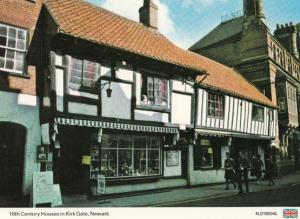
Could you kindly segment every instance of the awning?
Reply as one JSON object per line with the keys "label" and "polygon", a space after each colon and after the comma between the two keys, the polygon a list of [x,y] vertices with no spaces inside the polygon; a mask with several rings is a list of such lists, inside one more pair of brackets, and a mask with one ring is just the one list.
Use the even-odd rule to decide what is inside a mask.
{"label": "awning", "polygon": [[266,136],[250,134],[234,132],[221,131],[217,130],[201,129],[197,129],[195,130],[196,134],[197,134],[201,136],[221,137],[235,137],[240,138],[257,139],[261,139],[270,140],[274,138],[270,136]]}
{"label": "awning", "polygon": [[58,117],[53,121],[57,124],[62,125],[76,126],[87,127],[91,127],[109,129],[121,130],[132,131],[146,132],[161,133],[168,133],[175,134],[179,133],[179,132],[178,128],[170,127],[153,126],[143,125],[131,124],[115,122],[109,122],[93,120],[83,119],[66,118]]}

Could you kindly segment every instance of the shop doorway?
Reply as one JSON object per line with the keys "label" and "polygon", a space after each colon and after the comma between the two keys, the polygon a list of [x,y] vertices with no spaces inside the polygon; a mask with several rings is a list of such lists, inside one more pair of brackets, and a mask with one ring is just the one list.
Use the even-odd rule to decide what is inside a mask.
{"label": "shop doorway", "polygon": [[182,178],[186,179],[187,177],[187,167],[188,169],[187,164],[187,154],[188,150],[185,148],[181,150],[181,154],[182,170]]}
{"label": "shop doorway", "polygon": [[55,162],[58,162],[59,167],[54,171],[58,171],[58,178],[62,193],[65,194],[87,194],[89,187],[89,182],[90,166],[82,164],[82,159],[84,155],[90,155],[90,150],[91,138],[93,131],[92,129],[81,127],[70,127],[67,126],[63,127],[59,127],[60,154],[60,158]]}
{"label": "shop doorway", "polygon": [[0,122],[0,195],[21,195],[22,191],[23,174],[24,158],[24,151],[26,139],[26,128],[23,126],[18,124],[7,122]]}

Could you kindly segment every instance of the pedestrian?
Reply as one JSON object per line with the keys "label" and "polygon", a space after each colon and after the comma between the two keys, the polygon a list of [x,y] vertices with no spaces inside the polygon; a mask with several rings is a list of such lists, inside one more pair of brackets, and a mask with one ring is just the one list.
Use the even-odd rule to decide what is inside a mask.
{"label": "pedestrian", "polygon": [[232,183],[234,187],[235,188],[236,188],[235,179],[234,181],[235,176],[234,165],[234,160],[230,157],[228,151],[226,154],[226,158],[224,163],[225,173],[226,186],[226,190],[230,189],[229,188],[229,183]]}
{"label": "pedestrian", "polygon": [[274,164],[272,160],[272,157],[267,157],[266,161],[265,170],[265,179],[269,180],[268,181],[268,185],[271,186],[271,185],[275,185],[274,178],[275,165]]}
{"label": "pedestrian", "polygon": [[260,183],[262,176],[263,167],[264,165],[261,159],[261,155],[258,154],[257,157],[254,162],[255,162],[254,165],[255,171],[254,169],[254,174],[257,179],[257,184],[261,184]]}
{"label": "pedestrian", "polygon": [[244,183],[246,188],[246,192],[250,192],[249,191],[248,174],[249,164],[248,160],[244,153],[243,152],[239,152],[239,154],[237,158],[236,171],[238,183],[239,193],[237,194],[243,194],[243,189],[242,182]]}

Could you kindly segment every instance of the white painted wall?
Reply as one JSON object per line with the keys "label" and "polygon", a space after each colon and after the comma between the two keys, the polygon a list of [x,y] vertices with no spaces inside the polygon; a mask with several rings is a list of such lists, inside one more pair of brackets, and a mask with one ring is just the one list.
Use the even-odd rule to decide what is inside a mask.
{"label": "white painted wall", "polygon": [[172,117],[172,123],[180,124],[184,124],[188,125],[191,124],[191,114],[192,100],[192,96],[188,95],[185,95],[176,93],[172,93],[172,111],[171,109]]}
{"label": "white painted wall", "polygon": [[55,71],[55,84],[56,96],[57,110],[61,112],[63,112],[63,107],[64,89],[64,71],[62,69],[58,69],[58,67]]}
{"label": "white painted wall", "polygon": [[120,65],[122,64],[117,64],[116,69],[116,78],[129,81],[133,81],[133,70],[131,66],[127,66],[127,68],[125,68],[125,66]]}
{"label": "white painted wall", "polygon": [[153,121],[160,122],[168,123],[169,121],[169,115],[167,113],[163,113],[150,111],[139,110],[135,110],[135,120]]}
{"label": "white painted wall", "polygon": [[39,116],[39,101],[37,97],[31,95],[10,93],[1,91],[0,94],[1,105],[0,116],[0,121],[11,122],[23,125],[27,129],[27,133],[25,146],[24,153],[24,163],[23,186],[22,190],[24,194],[28,194],[31,189],[32,183],[32,178],[33,172],[38,170],[38,165],[36,161],[36,149],[37,145],[41,144],[41,138]]}
{"label": "white painted wall", "polygon": [[173,80],[173,90],[178,91],[189,93],[193,94],[194,92],[193,86],[190,84],[189,83],[176,80]]}
{"label": "white painted wall", "polygon": [[[112,96],[108,98],[106,93],[106,89],[108,85],[101,91],[102,105],[101,103],[102,111],[102,116],[105,117],[115,118],[126,119],[130,119],[131,117],[131,107],[132,89],[132,85],[130,84],[114,82],[111,82]],[[108,81],[102,81],[102,83],[106,83]]]}
{"label": "white painted wall", "polygon": [[68,107],[69,113],[80,114],[84,115],[97,116],[98,112],[97,114],[98,109],[96,105],[86,104],[79,103],[73,102],[68,102]]}
{"label": "white painted wall", "polygon": [[164,175],[165,177],[176,176],[181,176],[182,174],[182,170],[181,155],[181,151],[179,150],[176,151],[179,153],[179,164],[176,166],[167,166],[167,151],[164,151]]}

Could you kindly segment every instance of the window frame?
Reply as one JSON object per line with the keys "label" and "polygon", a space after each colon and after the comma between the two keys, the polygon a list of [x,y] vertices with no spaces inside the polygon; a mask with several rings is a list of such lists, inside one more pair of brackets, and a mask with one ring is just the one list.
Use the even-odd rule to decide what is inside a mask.
{"label": "window frame", "polygon": [[[214,92],[208,92],[207,101],[207,117],[219,119],[224,119],[225,113],[225,96],[223,94],[219,94]],[[221,110],[222,114],[223,115],[216,115],[217,110],[220,111],[220,109],[216,109],[216,107],[212,110],[214,110],[214,115],[210,115],[210,109],[212,109],[208,106],[211,104],[209,104],[211,100],[209,99],[210,95],[212,95],[216,97],[221,97],[222,101],[221,107],[222,111]],[[217,102],[216,98],[214,101],[214,104],[218,103]]]}
{"label": "window frame", "polygon": [[[27,57],[29,41],[29,37],[30,32],[28,28],[26,28],[14,25],[1,22],[0,21],[0,26],[5,26],[7,31],[6,36],[2,35],[0,35],[0,36],[5,37],[6,37],[6,46],[0,45],[0,48],[3,48],[5,51],[5,55],[3,58],[4,62],[4,66],[5,64],[7,50],[10,50],[14,52],[14,57],[13,59],[9,58],[9,59],[13,60],[14,65],[14,67],[16,62],[23,62],[23,65],[22,70],[8,69],[3,67],[2,69],[0,66],[0,71],[14,76],[28,78],[28,75],[26,70],[27,68]],[[15,44],[15,48],[8,47],[8,40],[9,38],[14,39],[16,40]],[[16,37],[14,38],[8,36],[10,27],[11,29],[16,29]],[[18,49],[17,46],[18,40],[24,41],[24,49]],[[22,53],[23,55],[23,60],[20,60],[16,59],[16,52]],[[19,39],[18,36],[19,31],[23,31],[24,33],[24,39]]]}
{"label": "window frame", "polygon": [[[163,173],[163,158],[162,147],[163,141],[162,137],[152,136],[142,135],[144,136],[139,136],[116,134],[105,134],[112,140],[117,142],[117,146],[113,148],[103,145],[103,141],[101,142],[100,155],[101,153],[100,160],[100,171],[102,175],[102,161],[107,160],[102,157],[103,153],[103,149],[108,151],[111,150],[116,152],[116,176],[106,176],[107,179],[112,180],[130,179],[137,178],[160,177]],[[120,169],[119,171],[120,161],[120,152],[125,150],[130,150],[131,156],[131,167],[132,175],[120,176]],[[134,167],[135,159],[135,151],[145,151],[145,167],[146,175],[134,175],[135,165]],[[149,174],[149,163],[150,157],[149,152],[154,151],[158,152],[158,160],[159,170],[158,174]],[[135,148],[135,140],[145,140],[146,144],[145,147],[139,148]],[[120,141],[129,141],[132,147],[126,148],[120,147]],[[158,140],[159,142],[158,148],[151,148],[151,143],[149,142],[153,140]]]}
{"label": "window frame", "polygon": [[[265,108],[262,106],[257,105],[253,104],[252,107],[252,121],[263,122],[265,121]],[[262,119],[259,118],[259,114],[256,119],[254,116],[254,110],[255,108],[260,109],[262,109]]]}
{"label": "window frame", "polygon": [[[91,59],[82,58],[77,56],[66,56],[70,58],[68,58],[68,65],[67,63],[68,69],[68,89],[71,89],[75,91],[91,91],[96,89],[96,85],[97,81],[101,78],[101,63]],[[95,81],[95,86],[91,87],[92,86],[87,86],[83,84],[84,78],[84,63],[87,62],[91,62],[96,64]],[[71,65],[72,63],[72,59],[79,60],[80,60],[82,64],[81,71],[81,75],[80,79],[81,81],[80,85],[75,87],[76,84],[75,83],[71,83],[71,73],[72,69]],[[73,84],[74,84],[74,86],[70,85]]]}
{"label": "window frame", "polygon": [[[140,96],[139,107],[142,108],[150,108],[160,110],[160,109],[165,110],[170,108],[170,96],[171,90],[170,92],[171,87],[170,84],[170,80],[167,76],[163,76],[156,74],[152,74],[148,72],[143,71],[142,73],[141,71],[140,92]],[[164,80],[166,81],[167,89],[167,101],[166,105],[156,104],[155,101],[155,79]],[[147,93],[147,97],[149,101],[148,95],[149,93],[148,82],[148,78],[152,78],[153,80],[153,95],[154,103],[147,103],[143,102],[142,98],[143,92],[143,83],[144,85],[143,78],[146,77],[147,79],[147,88],[146,86]]]}

